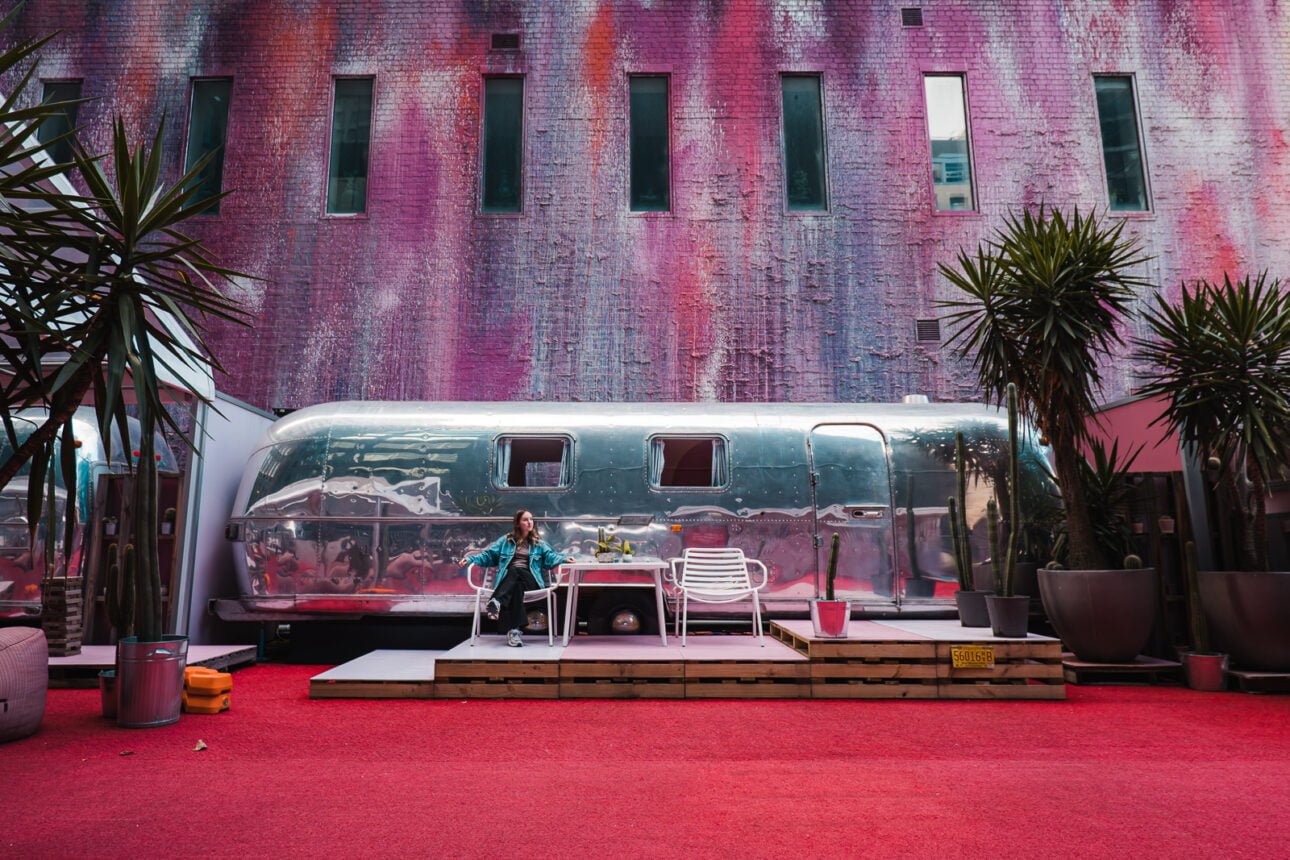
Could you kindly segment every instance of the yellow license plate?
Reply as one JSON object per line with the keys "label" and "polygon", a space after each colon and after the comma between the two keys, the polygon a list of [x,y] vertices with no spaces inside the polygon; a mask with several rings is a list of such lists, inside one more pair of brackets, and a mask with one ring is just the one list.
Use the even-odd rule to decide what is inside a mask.
{"label": "yellow license plate", "polygon": [[994,648],[987,646],[951,646],[952,669],[988,669],[995,667],[995,657]]}

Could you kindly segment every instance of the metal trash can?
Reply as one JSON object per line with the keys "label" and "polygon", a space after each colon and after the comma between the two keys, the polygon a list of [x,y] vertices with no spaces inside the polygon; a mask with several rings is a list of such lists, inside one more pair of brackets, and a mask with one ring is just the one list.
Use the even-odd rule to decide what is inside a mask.
{"label": "metal trash can", "polygon": [[123,727],[150,727],[167,725],[178,721],[181,713],[184,674],[188,645],[187,636],[164,636],[160,642],[139,642],[137,637],[128,637],[118,642],[117,723]]}

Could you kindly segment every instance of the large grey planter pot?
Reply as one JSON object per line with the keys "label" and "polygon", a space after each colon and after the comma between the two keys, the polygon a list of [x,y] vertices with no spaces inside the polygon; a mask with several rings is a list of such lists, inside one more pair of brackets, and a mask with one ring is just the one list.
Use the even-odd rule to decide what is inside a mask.
{"label": "large grey planter pot", "polygon": [[1038,580],[1043,604],[1048,617],[1059,637],[1080,661],[1099,663],[1131,663],[1149,640],[1157,605],[1157,577],[1154,567],[1124,570],[1038,570]]}
{"label": "large grey planter pot", "polygon": [[1198,571],[1200,601],[1217,647],[1228,653],[1236,666],[1243,669],[1271,672],[1290,672],[1290,572]]}
{"label": "large grey planter pot", "polygon": [[117,724],[122,727],[137,728],[167,725],[179,721],[182,704],[183,679],[188,645],[187,636],[164,636],[161,642],[141,642],[135,637],[124,638],[118,643],[117,662]]}

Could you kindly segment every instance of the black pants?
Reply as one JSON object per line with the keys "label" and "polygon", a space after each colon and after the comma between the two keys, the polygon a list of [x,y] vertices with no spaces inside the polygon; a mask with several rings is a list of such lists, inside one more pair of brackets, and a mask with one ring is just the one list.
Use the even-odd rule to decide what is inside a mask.
{"label": "black pants", "polygon": [[498,623],[498,631],[505,633],[512,629],[521,629],[527,625],[527,615],[524,604],[524,592],[540,588],[531,571],[526,568],[518,571],[512,570],[507,573],[491,598],[497,600],[501,608]]}

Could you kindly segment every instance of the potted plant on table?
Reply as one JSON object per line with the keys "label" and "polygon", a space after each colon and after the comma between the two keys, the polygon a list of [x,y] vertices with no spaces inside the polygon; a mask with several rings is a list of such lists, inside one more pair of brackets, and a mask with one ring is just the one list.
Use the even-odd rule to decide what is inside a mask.
{"label": "potted plant on table", "polygon": [[1290,672],[1290,571],[1270,571],[1267,542],[1267,504],[1271,481],[1290,473],[1290,294],[1283,283],[1264,274],[1233,281],[1225,274],[1222,285],[1201,280],[1191,287],[1184,286],[1176,304],[1157,294],[1152,307],[1144,315],[1152,336],[1138,341],[1137,357],[1150,364],[1143,393],[1164,398],[1166,408],[1157,421],[1176,433],[1183,444],[1191,448],[1213,476],[1219,510],[1230,513],[1233,540],[1223,546],[1223,570],[1202,570],[1198,572],[1199,600],[1216,640],[1243,669]]}
{"label": "potted plant on table", "polygon": [[1184,570],[1191,649],[1180,653],[1188,686],[1195,690],[1213,692],[1225,690],[1226,685],[1226,673],[1228,666],[1228,655],[1211,649],[1208,628],[1201,605],[1196,564],[1195,542],[1187,541],[1184,550]]}
{"label": "potted plant on table", "polygon": [[835,587],[840,541],[840,534],[835,532],[831,538],[830,554],[826,577],[826,590],[824,599],[813,599],[810,603],[813,628],[816,638],[847,638],[850,616],[849,601],[836,599]]}
{"label": "potted plant on table", "polygon": [[953,332],[948,341],[968,357],[988,401],[1002,403],[1009,384],[1016,385],[1020,414],[1032,422],[1050,446],[1065,519],[1069,571],[1039,571],[1040,591],[1049,617],[1064,641],[1074,624],[1093,625],[1083,641],[1096,641],[1099,629],[1130,628],[1142,635],[1134,648],[1076,656],[1102,662],[1132,660],[1148,639],[1154,614],[1156,581],[1154,570],[1122,571],[1110,568],[1111,555],[1099,544],[1081,481],[1082,445],[1090,438],[1089,425],[1096,411],[1095,396],[1101,386],[1100,363],[1123,342],[1117,328],[1129,312],[1138,293],[1152,285],[1136,273],[1150,258],[1140,252],[1138,240],[1123,238],[1124,221],[1106,227],[1095,214],[1082,215],[1077,208],[1070,217],[1041,205],[1037,211],[1007,216],[993,239],[978,246],[974,255],[960,250],[955,266],[942,264],[939,271],[966,297],[938,302]]}

